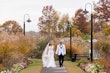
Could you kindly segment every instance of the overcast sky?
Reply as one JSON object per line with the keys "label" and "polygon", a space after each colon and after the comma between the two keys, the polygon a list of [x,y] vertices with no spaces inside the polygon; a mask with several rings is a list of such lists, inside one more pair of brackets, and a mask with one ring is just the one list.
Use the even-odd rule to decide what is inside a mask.
{"label": "overcast sky", "polygon": [[[27,14],[31,15],[30,16],[30,19],[33,21],[30,23],[26,23],[26,31],[38,31],[37,22],[38,24],[38,19],[42,14],[42,10],[43,6],[49,5],[53,5],[53,8],[59,12],[63,13],[61,14],[67,13],[71,16],[73,16],[76,10],[80,8],[84,8],[83,9],[85,8],[85,4],[88,3],[93,3],[93,1],[97,2],[99,0],[0,0],[0,24],[2,24],[6,21],[9,20],[13,20],[17,21],[23,28],[24,15]],[[90,6],[88,5],[88,9],[91,9],[89,8]]]}

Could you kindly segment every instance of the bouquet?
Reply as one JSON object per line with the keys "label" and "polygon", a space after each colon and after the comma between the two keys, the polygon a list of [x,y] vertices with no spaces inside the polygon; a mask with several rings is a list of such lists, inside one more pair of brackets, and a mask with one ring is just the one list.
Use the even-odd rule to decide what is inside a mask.
{"label": "bouquet", "polygon": [[45,59],[48,59],[48,55],[45,55]]}

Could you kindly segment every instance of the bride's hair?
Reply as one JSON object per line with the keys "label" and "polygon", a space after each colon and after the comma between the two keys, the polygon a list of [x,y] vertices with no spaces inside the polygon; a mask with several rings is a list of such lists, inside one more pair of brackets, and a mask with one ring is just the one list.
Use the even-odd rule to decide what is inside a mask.
{"label": "bride's hair", "polygon": [[53,45],[53,41],[50,41],[49,44],[49,46]]}
{"label": "bride's hair", "polygon": [[53,44],[49,43],[49,47],[50,46]]}

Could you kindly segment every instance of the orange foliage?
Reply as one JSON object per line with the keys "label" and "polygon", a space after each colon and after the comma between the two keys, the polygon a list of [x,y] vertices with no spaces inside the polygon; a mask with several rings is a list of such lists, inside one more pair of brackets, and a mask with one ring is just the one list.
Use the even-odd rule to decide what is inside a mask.
{"label": "orange foliage", "polygon": [[[74,44],[76,43],[72,43],[72,54],[83,54],[84,53],[83,49],[79,49],[81,48],[76,45]],[[70,44],[68,43],[66,43],[67,53],[69,53],[70,49]]]}
{"label": "orange foliage", "polygon": [[2,64],[1,63],[0,66],[0,72],[3,68]]}
{"label": "orange foliage", "polygon": [[79,54],[81,54],[83,51],[77,46],[73,43],[72,46],[72,52]]}

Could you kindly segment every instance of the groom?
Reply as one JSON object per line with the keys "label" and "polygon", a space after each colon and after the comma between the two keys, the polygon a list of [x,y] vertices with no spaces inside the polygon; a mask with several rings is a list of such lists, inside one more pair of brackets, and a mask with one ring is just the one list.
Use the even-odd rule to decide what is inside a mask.
{"label": "groom", "polygon": [[66,50],[65,46],[61,40],[60,42],[57,46],[56,53],[58,55],[59,59],[59,63],[60,67],[63,67],[64,56],[66,55]]}

